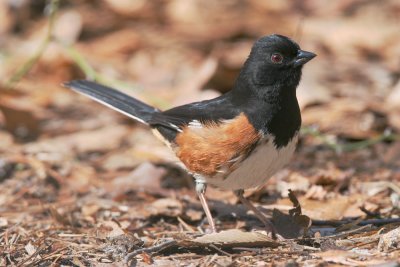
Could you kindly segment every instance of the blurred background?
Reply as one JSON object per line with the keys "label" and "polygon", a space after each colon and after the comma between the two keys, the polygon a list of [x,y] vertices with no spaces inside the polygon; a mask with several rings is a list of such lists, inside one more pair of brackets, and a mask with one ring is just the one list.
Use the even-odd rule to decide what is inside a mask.
{"label": "blurred background", "polygon": [[[298,193],[305,213],[312,218],[322,220],[360,217],[367,218],[376,215],[390,217],[399,215],[400,143],[400,1],[396,0],[285,0],[219,0],[86,0],[51,1],[4,0],[0,2],[0,228],[35,221],[36,228],[27,231],[42,231],[55,223],[92,230],[101,220],[118,220],[124,230],[135,231],[146,227],[166,229],[165,224],[158,224],[154,218],[168,218],[173,222],[167,229],[176,229],[176,217],[180,216],[195,228],[203,217],[192,188],[192,179],[172,164],[175,160],[171,154],[146,128],[119,114],[62,87],[63,82],[73,79],[91,79],[109,85],[163,109],[185,103],[214,97],[230,89],[255,40],[265,35],[277,33],[291,37],[305,50],[314,52],[319,56],[304,67],[302,80],[297,92],[302,111],[303,123],[302,136],[298,150],[290,166],[279,173],[261,191],[249,193],[251,200],[264,205],[288,205],[287,188]],[[220,207],[236,201],[231,193],[211,189],[208,194],[217,217],[222,220],[227,212]],[[226,229],[238,223],[228,216]],[[159,201],[164,199],[174,207],[172,211]]]}

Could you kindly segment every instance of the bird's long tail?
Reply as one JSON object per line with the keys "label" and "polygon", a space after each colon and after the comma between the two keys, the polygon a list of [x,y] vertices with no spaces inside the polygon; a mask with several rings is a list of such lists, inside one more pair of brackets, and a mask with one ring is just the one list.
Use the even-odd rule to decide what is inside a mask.
{"label": "bird's long tail", "polygon": [[136,99],[118,91],[109,87],[91,81],[83,80],[76,80],[65,83],[64,86],[72,89],[78,92],[91,98],[96,101],[105,105],[113,109],[142,123],[147,124],[152,118],[155,113],[159,113],[159,110]]}

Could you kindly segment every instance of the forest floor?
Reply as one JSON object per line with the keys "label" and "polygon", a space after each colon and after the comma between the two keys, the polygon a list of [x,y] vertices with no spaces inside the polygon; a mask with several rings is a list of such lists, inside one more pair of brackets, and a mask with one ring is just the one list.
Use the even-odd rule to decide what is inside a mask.
{"label": "forest floor", "polygon": [[[135,2],[111,0],[97,1],[54,1],[0,1],[0,266],[119,266],[127,263],[139,266],[263,266],[267,265],[294,266],[301,265],[400,266],[400,4],[397,0],[373,1],[188,1],[184,0]],[[274,242],[267,236],[261,223],[239,203],[232,193],[209,188],[207,196],[219,230],[218,234],[206,234],[208,225],[194,190],[192,178],[174,164],[175,159],[169,149],[157,140],[147,128],[113,111],[62,87],[63,82],[73,79],[89,78],[112,86],[163,109],[176,105],[214,97],[230,89],[254,41],[260,36],[274,32],[292,36],[305,50],[317,52],[318,56],[305,67],[298,94],[303,120],[300,142],[291,164],[275,175],[260,189],[247,191],[246,196],[270,217],[283,239]]]}

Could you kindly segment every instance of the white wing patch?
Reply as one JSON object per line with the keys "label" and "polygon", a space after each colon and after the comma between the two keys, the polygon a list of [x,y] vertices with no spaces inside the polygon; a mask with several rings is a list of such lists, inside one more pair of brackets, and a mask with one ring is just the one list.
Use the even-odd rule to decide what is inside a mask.
{"label": "white wing patch", "polygon": [[203,128],[203,126],[200,121],[196,120],[193,120],[189,122],[188,127],[191,128]]}
{"label": "white wing patch", "polygon": [[183,130],[176,125],[172,123],[169,123],[169,127],[170,126],[179,132],[183,132],[181,131]]}

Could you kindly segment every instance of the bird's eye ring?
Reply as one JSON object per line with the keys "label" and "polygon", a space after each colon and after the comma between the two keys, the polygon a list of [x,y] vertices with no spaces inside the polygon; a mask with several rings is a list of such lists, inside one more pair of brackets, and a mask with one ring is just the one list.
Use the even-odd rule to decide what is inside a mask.
{"label": "bird's eye ring", "polygon": [[278,64],[282,63],[283,59],[283,56],[282,55],[278,53],[275,53],[271,55],[271,61],[276,64]]}

